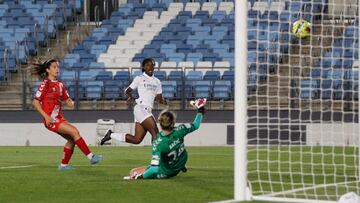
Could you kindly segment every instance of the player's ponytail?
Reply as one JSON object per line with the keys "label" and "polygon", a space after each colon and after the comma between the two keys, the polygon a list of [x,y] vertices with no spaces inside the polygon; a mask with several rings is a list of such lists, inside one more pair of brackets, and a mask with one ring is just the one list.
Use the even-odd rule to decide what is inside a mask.
{"label": "player's ponytail", "polygon": [[161,112],[159,117],[158,120],[162,129],[163,130],[170,131],[174,128],[176,120],[176,117],[174,113],[166,110],[162,111],[164,112]]}
{"label": "player's ponytail", "polygon": [[39,61],[37,63],[33,63],[33,65],[31,69],[31,73],[32,75],[36,75],[39,79],[43,79],[47,77],[48,75],[48,71],[47,73],[46,69],[50,69],[49,68],[53,62],[58,62],[58,60],[56,59],[50,59],[43,62]]}
{"label": "player's ponytail", "polygon": [[155,60],[152,58],[146,58],[142,61],[141,65],[142,69],[142,72],[145,72],[145,69],[144,68],[147,63],[151,63],[154,67],[155,65]]}

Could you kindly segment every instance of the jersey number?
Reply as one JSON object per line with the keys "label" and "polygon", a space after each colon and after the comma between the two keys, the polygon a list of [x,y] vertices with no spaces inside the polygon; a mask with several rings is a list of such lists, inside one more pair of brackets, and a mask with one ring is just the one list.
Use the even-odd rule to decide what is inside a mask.
{"label": "jersey number", "polygon": [[171,151],[168,155],[169,159],[171,157],[173,157],[171,161],[169,161],[169,164],[172,164],[177,158],[181,156],[181,155],[184,151],[184,145],[183,145],[177,150]]}

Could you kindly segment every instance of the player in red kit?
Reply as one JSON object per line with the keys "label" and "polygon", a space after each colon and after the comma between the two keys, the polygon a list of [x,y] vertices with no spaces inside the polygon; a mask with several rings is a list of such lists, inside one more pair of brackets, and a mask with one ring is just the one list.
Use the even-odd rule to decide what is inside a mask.
{"label": "player in red kit", "polygon": [[42,81],[37,90],[35,97],[33,101],[33,105],[43,118],[43,123],[47,129],[58,134],[67,140],[67,141],[64,147],[64,156],[58,169],[62,171],[75,169],[68,164],[73,153],[75,145],[77,145],[81,151],[85,154],[90,161],[91,164],[99,163],[102,159],[102,155],[96,155],[92,154],[86,143],[75,126],[71,125],[63,116],[62,111],[62,102],[64,102],[67,106],[72,108],[74,106],[74,102],[70,98],[64,83],[57,79],[59,72],[59,62],[55,59],[51,59],[42,63],[34,64],[32,71],[33,74],[38,76]]}

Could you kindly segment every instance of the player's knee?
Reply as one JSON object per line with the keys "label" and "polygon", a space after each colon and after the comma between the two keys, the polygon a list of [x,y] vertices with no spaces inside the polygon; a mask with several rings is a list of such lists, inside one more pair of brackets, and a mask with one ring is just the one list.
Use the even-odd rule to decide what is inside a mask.
{"label": "player's knee", "polygon": [[143,138],[141,137],[134,137],[133,142],[133,144],[140,144],[142,142]]}
{"label": "player's knee", "polygon": [[72,134],[72,137],[76,140],[81,137],[79,131],[76,129],[74,129],[71,134]]}
{"label": "player's knee", "polygon": [[72,148],[75,147],[75,142],[73,140],[69,140],[67,144],[67,146]]}

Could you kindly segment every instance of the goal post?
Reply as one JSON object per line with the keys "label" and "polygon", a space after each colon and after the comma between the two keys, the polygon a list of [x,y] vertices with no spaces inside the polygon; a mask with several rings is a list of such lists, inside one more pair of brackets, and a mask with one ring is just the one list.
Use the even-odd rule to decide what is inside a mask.
{"label": "goal post", "polygon": [[249,198],[246,193],[247,183],[247,82],[247,33],[247,1],[235,1],[235,68],[235,100],[234,119],[235,123],[234,132],[234,146],[235,144],[234,153],[234,169],[234,200],[245,200]]}
{"label": "goal post", "polygon": [[[360,113],[359,102],[359,36],[360,30],[359,26],[360,0],[274,0],[270,1],[235,1],[235,109],[234,182],[234,201],[257,200],[287,202],[336,202],[343,194],[354,192],[360,195],[360,132],[359,117]],[[293,31],[293,24],[300,19],[310,23],[310,36],[296,34],[303,24]]]}

